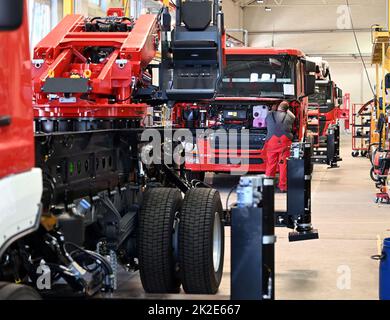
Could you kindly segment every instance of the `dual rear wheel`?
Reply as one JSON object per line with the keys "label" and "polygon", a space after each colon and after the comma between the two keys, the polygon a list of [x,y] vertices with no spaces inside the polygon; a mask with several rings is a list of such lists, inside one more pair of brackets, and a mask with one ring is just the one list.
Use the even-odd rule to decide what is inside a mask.
{"label": "dual rear wheel", "polygon": [[215,189],[201,188],[190,189],[186,194],[183,201],[180,191],[170,188],[153,188],[146,192],[142,208],[139,215],[138,240],[138,254],[141,280],[146,293],[179,293],[181,284],[186,293],[199,294],[215,294],[218,290],[222,278],[224,254],[224,229],[221,199],[219,193]]}

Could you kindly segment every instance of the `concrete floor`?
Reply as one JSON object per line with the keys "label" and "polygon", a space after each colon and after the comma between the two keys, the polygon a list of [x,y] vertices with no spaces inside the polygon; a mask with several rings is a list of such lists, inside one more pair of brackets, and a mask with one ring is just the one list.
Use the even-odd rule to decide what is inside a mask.
{"label": "concrete floor", "polygon": [[[312,201],[313,223],[320,233],[320,239],[301,242],[288,243],[288,229],[277,229],[278,240],[276,246],[276,299],[303,299],[307,300],[326,299],[378,299],[378,262],[371,260],[370,256],[378,253],[378,236],[382,239],[390,234],[390,206],[374,204],[375,187],[369,176],[370,162],[365,158],[352,158],[350,136],[342,136],[342,161],[339,168],[329,169],[322,165],[315,166],[312,188]],[[132,298],[185,299],[229,299],[230,291],[230,236],[227,232],[226,242],[224,275],[219,293],[215,296],[197,296],[181,294],[175,295],[148,295],[144,293],[138,275],[120,277],[119,291],[111,297]],[[217,175],[212,179],[214,186],[220,190],[224,206],[228,190],[237,182],[237,178],[221,175]],[[277,194],[276,205],[280,210],[285,204],[285,195]],[[236,201],[232,196],[231,201]]]}

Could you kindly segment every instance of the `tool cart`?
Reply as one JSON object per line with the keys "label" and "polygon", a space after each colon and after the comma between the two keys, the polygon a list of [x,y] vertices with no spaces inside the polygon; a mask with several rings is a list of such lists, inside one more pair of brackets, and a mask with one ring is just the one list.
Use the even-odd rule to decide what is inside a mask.
{"label": "tool cart", "polygon": [[356,157],[360,156],[365,157],[367,156],[370,142],[371,118],[372,115],[371,110],[371,105],[353,104],[352,109],[353,113],[352,114],[352,156]]}

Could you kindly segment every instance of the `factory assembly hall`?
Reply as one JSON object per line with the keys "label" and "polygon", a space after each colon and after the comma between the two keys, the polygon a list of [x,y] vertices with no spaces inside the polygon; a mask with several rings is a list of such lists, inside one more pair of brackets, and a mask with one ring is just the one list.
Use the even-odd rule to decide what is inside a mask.
{"label": "factory assembly hall", "polygon": [[[159,318],[212,317],[242,318],[249,301],[271,300],[276,304],[290,300],[390,300],[390,0],[0,0],[0,300],[75,301],[91,304],[119,301],[144,315]],[[182,306],[189,302],[192,310]]]}

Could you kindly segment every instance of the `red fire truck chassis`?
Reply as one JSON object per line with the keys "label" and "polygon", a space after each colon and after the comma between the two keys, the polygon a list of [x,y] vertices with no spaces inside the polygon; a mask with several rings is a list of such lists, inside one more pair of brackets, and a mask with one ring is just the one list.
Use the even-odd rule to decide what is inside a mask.
{"label": "red fire truck chassis", "polygon": [[[290,103],[290,109],[296,117],[296,122],[294,126],[294,141],[305,141],[308,100],[307,96],[311,94],[309,74],[310,70],[306,67],[307,63],[304,55],[301,51],[292,49],[267,49],[239,47],[226,49],[226,65],[223,78],[217,89],[217,95],[214,100],[195,103],[186,103],[176,104],[173,111],[173,124],[178,127],[197,128],[223,130],[216,139],[216,132],[205,138],[201,137],[194,141],[193,152],[193,157],[187,157],[185,165],[189,179],[203,180],[205,172],[242,174],[243,172],[260,173],[265,172],[265,162],[266,152],[264,146],[267,129],[265,123],[265,118],[270,110],[276,108],[281,101],[286,100]],[[238,133],[237,140],[230,141],[228,137],[233,131]],[[246,144],[241,146],[241,142],[246,139]]]}
{"label": "red fire truck chassis", "polygon": [[[223,59],[223,19],[218,1],[178,1],[175,27],[171,31],[171,15],[164,5],[158,15],[143,15],[136,20],[124,16],[122,9],[110,9],[105,17],[89,18],[78,15],[69,15],[38,44],[34,51],[32,62],[33,92],[31,96],[31,83],[27,25],[25,1],[8,1],[7,14],[0,17],[14,17],[16,21],[0,21],[0,40],[13,50],[1,50],[0,72],[7,72],[1,77],[0,98],[0,189],[6,196],[1,202],[0,278],[8,289],[10,283],[18,282],[39,290],[42,296],[62,295],[68,292],[89,296],[101,291],[108,292],[116,289],[119,264],[130,270],[139,270],[145,291],[153,293],[179,293],[181,285],[186,292],[212,294],[217,292],[222,277],[224,250],[224,220],[220,196],[216,190],[195,188],[177,175],[174,169],[164,164],[143,164],[140,157],[146,142],[141,141],[148,104],[162,104],[172,100],[181,102],[184,96],[193,101],[213,98]],[[162,74],[168,75],[159,88],[152,85],[152,68],[160,68]],[[153,65],[152,61],[161,41],[162,65]],[[0,285],[0,298],[10,298],[10,289],[2,290]],[[210,245],[194,247],[191,243],[208,241]],[[193,52],[198,52],[197,63],[190,63]],[[184,84],[180,79],[187,72],[191,73]],[[1,28],[3,23],[11,25],[6,32]],[[199,223],[192,221],[195,214]],[[173,31],[169,42],[167,34]],[[10,233],[16,227],[15,236]]]}

